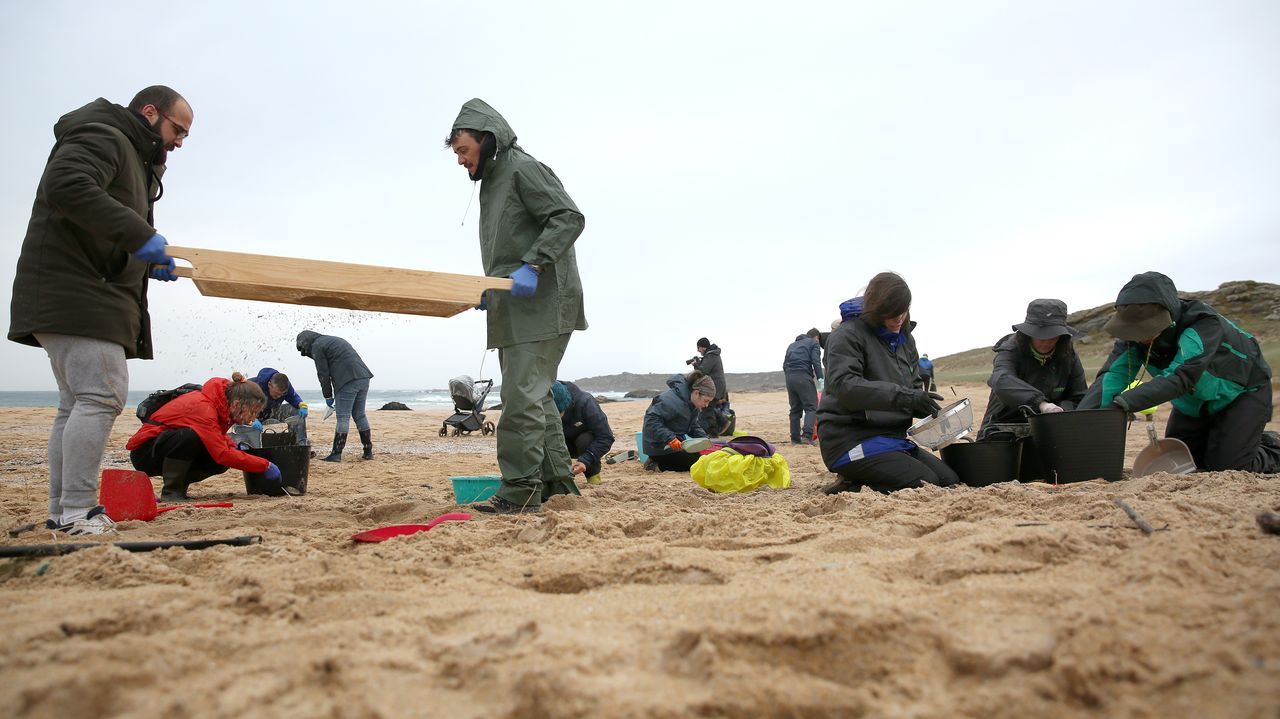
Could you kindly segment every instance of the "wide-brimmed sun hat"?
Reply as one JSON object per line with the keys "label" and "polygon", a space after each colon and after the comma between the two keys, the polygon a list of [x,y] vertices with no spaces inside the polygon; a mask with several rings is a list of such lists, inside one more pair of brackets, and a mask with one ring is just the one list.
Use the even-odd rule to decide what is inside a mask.
{"label": "wide-brimmed sun hat", "polygon": [[1104,327],[1105,331],[1118,339],[1137,342],[1144,342],[1155,337],[1172,324],[1171,314],[1164,306],[1152,303],[1116,305],[1116,312]]}
{"label": "wide-brimmed sun hat", "polygon": [[1065,302],[1055,299],[1036,299],[1029,303],[1026,314],[1026,319],[1023,323],[1011,326],[1014,330],[1036,339],[1046,340],[1064,336],[1076,336],[1078,332],[1067,325],[1067,308]]}

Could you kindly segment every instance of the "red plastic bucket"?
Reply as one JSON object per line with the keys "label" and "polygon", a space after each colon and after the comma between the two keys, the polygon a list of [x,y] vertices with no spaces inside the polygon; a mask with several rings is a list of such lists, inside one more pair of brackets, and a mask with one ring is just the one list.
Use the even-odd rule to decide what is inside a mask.
{"label": "red plastic bucket", "polygon": [[143,472],[133,470],[107,469],[102,471],[101,477],[99,501],[108,516],[115,521],[139,520],[150,521],[158,516],[155,494],[150,478]]}

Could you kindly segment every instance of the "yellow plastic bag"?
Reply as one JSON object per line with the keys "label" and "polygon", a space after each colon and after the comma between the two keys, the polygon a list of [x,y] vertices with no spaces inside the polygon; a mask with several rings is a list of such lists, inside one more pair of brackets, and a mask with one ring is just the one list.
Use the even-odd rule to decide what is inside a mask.
{"label": "yellow plastic bag", "polygon": [[743,493],[752,491],[766,485],[773,489],[785,489],[791,486],[789,467],[784,457],[776,453],[771,458],[740,454],[728,449],[723,449],[702,456],[690,469],[691,476],[698,485],[718,493]]}

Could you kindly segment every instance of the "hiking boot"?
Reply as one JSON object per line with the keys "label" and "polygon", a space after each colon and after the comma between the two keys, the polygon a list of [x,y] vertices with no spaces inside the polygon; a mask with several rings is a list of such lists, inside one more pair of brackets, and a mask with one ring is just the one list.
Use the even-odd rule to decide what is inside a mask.
{"label": "hiking boot", "polygon": [[860,492],[862,487],[861,483],[851,482],[842,478],[822,489],[823,494],[829,495],[833,495],[846,492]]}
{"label": "hiking boot", "polygon": [[1261,435],[1260,444],[1271,448],[1280,449],[1280,434],[1273,431],[1264,431]]}
{"label": "hiking boot", "polygon": [[362,460],[369,460],[373,459],[373,455],[371,435],[371,429],[358,431],[362,443],[363,449]]}
{"label": "hiking boot", "polygon": [[189,475],[192,461],[166,457],[162,464],[162,477],[163,481],[160,500],[166,502],[186,501],[188,499],[187,490],[189,483]]}
{"label": "hiking boot", "polygon": [[501,514],[505,515],[509,514],[536,513],[540,511],[540,505],[531,505],[521,506],[508,501],[494,494],[487,503],[479,503],[471,505],[471,508],[479,512],[489,514]]}
{"label": "hiking boot", "polygon": [[[68,513],[64,512],[64,523],[56,528],[70,535],[98,535],[116,532],[115,523],[105,512],[105,508],[100,505],[88,510],[84,516],[67,522]],[[74,516],[74,512],[70,514]]]}
{"label": "hiking boot", "polygon": [[347,439],[347,433],[335,433],[331,453],[331,454],[325,457],[321,458],[321,461],[332,462],[340,462],[342,453],[345,447]]}

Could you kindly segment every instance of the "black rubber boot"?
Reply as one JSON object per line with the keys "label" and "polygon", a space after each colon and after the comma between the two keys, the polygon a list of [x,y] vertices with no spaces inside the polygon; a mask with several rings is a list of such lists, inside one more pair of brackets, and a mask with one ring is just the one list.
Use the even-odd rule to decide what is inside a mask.
{"label": "black rubber boot", "polygon": [[163,481],[160,500],[168,502],[184,501],[188,499],[187,490],[189,482],[189,474],[192,463],[190,460],[182,460],[170,457],[163,459],[162,470],[162,477]]}
{"label": "black rubber boot", "polygon": [[371,460],[373,457],[371,434],[371,429],[366,430],[360,430],[358,431],[363,447],[362,460]]}
{"label": "black rubber boot", "polygon": [[347,433],[335,433],[332,447],[331,454],[321,459],[321,461],[334,462],[340,462],[342,453],[345,447],[347,439]]}

